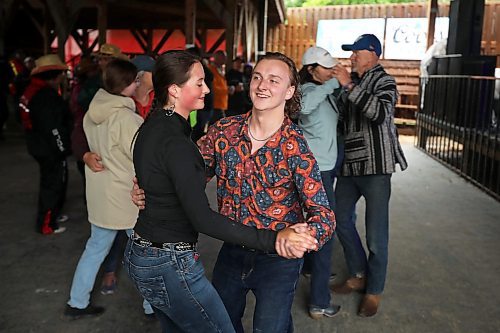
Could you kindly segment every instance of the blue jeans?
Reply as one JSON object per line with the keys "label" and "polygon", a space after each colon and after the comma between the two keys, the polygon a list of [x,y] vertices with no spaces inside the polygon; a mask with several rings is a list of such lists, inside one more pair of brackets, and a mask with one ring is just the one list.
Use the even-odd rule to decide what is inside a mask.
{"label": "blue jeans", "polygon": [[[304,266],[307,266],[308,273],[311,273],[310,288],[310,296],[309,305],[313,305],[321,308],[325,308],[329,307],[331,298],[329,288],[329,281],[331,273],[331,263],[334,240],[333,236],[328,242],[326,242],[320,250],[310,253],[305,256]],[[329,205],[332,210],[335,210],[335,193],[333,187],[337,170],[333,169],[328,171],[321,171],[321,177],[329,201]]]}
{"label": "blue jeans", "polygon": [[[350,275],[355,276],[365,275],[367,279],[366,294],[378,294],[383,293],[386,277],[388,259],[389,219],[389,202],[391,191],[391,174],[387,175],[374,175],[350,177],[339,177],[336,184],[337,214],[337,235],[343,247],[345,257]],[[365,197],[366,205],[365,225],[366,231],[366,242],[368,250],[368,260],[352,215],[356,204],[361,196]]]}
{"label": "blue jeans", "polygon": [[[94,285],[100,267],[110,250],[113,244],[117,234],[120,230],[115,230],[103,228],[91,224],[91,235],[87,242],[74,274],[73,280],[70,293],[70,298],[67,304],[75,308],[84,309],[90,304],[90,295]],[[143,300],[143,305],[144,313],[149,314],[154,313],[147,300]],[[124,231],[130,235],[131,230]]]}
{"label": "blue jeans", "polygon": [[161,249],[139,245],[129,239],[125,250],[124,263],[126,271],[141,294],[153,307],[162,327],[162,332],[191,332],[195,333],[208,332],[232,333],[234,330],[229,317],[219,296],[204,274],[204,269],[197,252],[192,250],[184,251],[176,251],[172,248]]}
{"label": "blue jeans", "polygon": [[87,242],[74,274],[73,280],[70,293],[70,298],[67,304],[72,307],[82,309],[87,307],[90,302],[90,294],[93,288],[97,274],[101,265],[108,253],[113,243],[118,230],[107,229],[91,224],[91,235]]}
{"label": "blue jeans", "polygon": [[256,300],[253,323],[253,332],[270,333],[293,332],[293,324],[291,314],[291,309],[298,279],[303,263],[303,259],[285,259],[275,254],[266,254],[262,252],[248,249],[225,242],[219,253],[213,274],[213,284],[222,299],[237,333],[242,333],[243,329],[241,321],[245,310],[247,293],[251,290],[255,296]]}
{"label": "blue jeans", "polygon": [[104,273],[109,273],[117,271],[119,262],[121,262],[121,258],[123,255],[125,246],[128,238],[126,232],[120,230],[117,234],[115,238],[112,246],[108,254],[103,263],[103,269]]}

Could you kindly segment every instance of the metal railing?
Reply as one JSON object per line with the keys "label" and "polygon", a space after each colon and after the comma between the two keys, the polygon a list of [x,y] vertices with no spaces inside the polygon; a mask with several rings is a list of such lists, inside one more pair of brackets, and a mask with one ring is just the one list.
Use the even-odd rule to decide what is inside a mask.
{"label": "metal railing", "polygon": [[422,78],[421,91],[423,95],[421,109],[417,116],[417,147],[471,181],[500,201],[500,128],[498,121],[500,106],[499,96],[500,92],[500,80],[491,77],[438,75],[434,75],[427,78]]}

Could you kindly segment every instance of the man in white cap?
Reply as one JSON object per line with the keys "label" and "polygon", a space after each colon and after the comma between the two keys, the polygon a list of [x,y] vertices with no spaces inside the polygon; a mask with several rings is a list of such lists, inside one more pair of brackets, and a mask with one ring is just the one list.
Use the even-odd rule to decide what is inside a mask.
{"label": "man in white cap", "polygon": [[[337,210],[337,235],[342,245],[350,276],[346,281],[333,287],[334,292],[346,294],[356,290],[365,293],[357,315],[368,317],[375,315],[378,309],[380,298],[385,286],[388,258],[389,201],[391,192],[391,176],[396,170],[396,164],[399,163],[402,170],[406,169],[407,163],[400,145],[396,128],[394,124],[394,111],[398,94],[394,78],[387,74],[378,61],[382,51],[381,44],[377,37],[371,34],[365,34],[358,37],[353,44],[342,45],[342,49],[351,51],[352,76],[341,64],[334,67],[334,74],[344,89],[342,97],[345,106],[342,110],[344,114],[345,155],[341,173],[336,186]],[[356,204],[362,195],[365,199],[366,205],[365,223],[366,227],[366,244],[369,252],[368,259],[352,216]]]}
{"label": "man in white cap", "polygon": [[31,73],[31,80],[20,100],[20,110],[22,123],[26,134],[28,152],[38,162],[40,169],[40,186],[38,202],[38,211],[36,223],[37,231],[45,235],[61,233],[65,231],[65,227],[60,227],[57,219],[59,215],[65,198],[67,183],[67,168],[66,157],[70,152],[70,133],[71,123],[68,105],[58,93],[61,84],[64,78],[64,74],[68,67],[54,53],[37,58],[35,67]]}

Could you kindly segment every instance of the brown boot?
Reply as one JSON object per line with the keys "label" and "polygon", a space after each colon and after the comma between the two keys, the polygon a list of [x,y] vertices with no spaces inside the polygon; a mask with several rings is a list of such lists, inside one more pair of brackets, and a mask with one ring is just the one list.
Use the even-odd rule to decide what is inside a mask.
{"label": "brown boot", "polygon": [[360,306],[358,313],[359,316],[364,317],[370,317],[374,316],[377,312],[380,301],[381,296],[379,295],[370,294],[366,294],[363,299]]}
{"label": "brown boot", "polygon": [[366,281],[365,277],[351,277],[345,281],[341,284],[332,286],[332,290],[336,293],[343,294],[348,294],[354,291],[362,291],[364,290],[366,285]]}

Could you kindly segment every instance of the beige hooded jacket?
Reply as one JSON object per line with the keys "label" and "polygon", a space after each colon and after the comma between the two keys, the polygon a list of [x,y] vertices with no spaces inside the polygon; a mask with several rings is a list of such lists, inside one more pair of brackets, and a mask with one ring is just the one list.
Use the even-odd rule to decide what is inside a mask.
{"label": "beige hooded jacket", "polygon": [[91,151],[100,155],[105,170],[100,172],[94,172],[85,166],[86,184],[86,193],[89,222],[99,227],[116,230],[134,228],[138,214],[138,209],[133,203],[130,196],[130,191],[133,185],[132,180],[135,174],[133,165],[131,144],[136,131],[144,120],[135,113],[135,104],[131,98],[110,94],[101,88],[91,102],[83,121],[83,125],[89,146]]}

